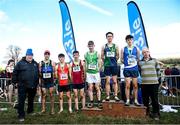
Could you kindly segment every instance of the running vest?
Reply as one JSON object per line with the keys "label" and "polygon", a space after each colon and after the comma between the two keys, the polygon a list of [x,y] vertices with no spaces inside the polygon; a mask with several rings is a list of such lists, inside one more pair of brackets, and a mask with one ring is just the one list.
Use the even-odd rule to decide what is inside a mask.
{"label": "running vest", "polygon": [[86,66],[86,72],[89,73],[94,74],[98,73],[98,55],[96,50],[95,52],[92,52],[94,53],[87,52],[85,56]]}
{"label": "running vest", "polygon": [[72,77],[72,80],[73,84],[80,84],[84,83],[84,71],[83,66],[81,60],[80,61],[78,65],[76,65],[73,60],[72,65],[72,75],[71,73]]}
{"label": "running vest", "polygon": [[137,48],[133,46],[132,50],[129,50],[127,46],[125,48],[124,46],[124,51],[123,55],[124,59],[124,69],[131,70],[138,70],[137,59],[138,58],[137,55]]}
{"label": "running vest", "polygon": [[67,65],[65,62],[64,67],[61,67],[59,63],[58,66],[57,73],[58,77],[59,85],[61,86],[68,85],[68,76],[69,70]]}
{"label": "running vest", "polygon": [[105,56],[104,62],[104,66],[117,66],[116,53],[116,48],[115,44],[112,44],[112,47],[108,47],[108,46],[109,45],[105,44],[104,52]]}
{"label": "running vest", "polygon": [[47,63],[46,63],[43,61],[41,61],[41,71],[43,82],[43,83],[47,84],[48,83],[53,83],[53,71],[54,73],[53,69],[52,62],[51,60]]}

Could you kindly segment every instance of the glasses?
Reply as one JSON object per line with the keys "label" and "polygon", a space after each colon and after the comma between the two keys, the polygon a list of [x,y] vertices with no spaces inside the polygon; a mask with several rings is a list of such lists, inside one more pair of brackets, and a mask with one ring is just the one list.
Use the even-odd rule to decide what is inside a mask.
{"label": "glasses", "polygon": [[108,35],[107,37],[114,37],[112,35]]}

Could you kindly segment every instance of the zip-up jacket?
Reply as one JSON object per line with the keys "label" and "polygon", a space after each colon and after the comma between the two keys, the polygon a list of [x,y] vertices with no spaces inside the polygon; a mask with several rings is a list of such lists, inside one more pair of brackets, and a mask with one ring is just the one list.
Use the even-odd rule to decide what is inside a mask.
{"label": "zip-up jacket", "polygon": [[33,59],[31,63],[27,61],[26,60],[24,56],[16,65],[13,72],[12,81],[14,83],[18,83],[18,86],[23,86],[27,88],[36,88],[39,83],[39,76],[38,63],[35,61]]}

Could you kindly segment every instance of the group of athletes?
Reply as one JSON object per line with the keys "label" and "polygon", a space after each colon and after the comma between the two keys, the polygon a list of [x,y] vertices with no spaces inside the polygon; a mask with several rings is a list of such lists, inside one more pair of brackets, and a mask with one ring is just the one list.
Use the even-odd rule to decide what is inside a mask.
{"label": "group of athletes", "polygon": [[[133,45],[133,36],[128,34],[125,38],[127,45],[120,51],[117,45],[113,41],[114,36],[112,32],[107,32],[106,35],[107,43],[102,47],[100,55],[95,49],[95,43],[92,41],[88,41],[88,50],[84,56],[84,61],[79,58],[80,56],[78,51],[73,51],[73,59],[71,63],[65,63],[65,56],[62,52],[58,56],[59,62],[57,63],[53,62],[50,58],[50,51],[47,49],[44,53],[44,59],[38,64],[32,60],[33,53],[31,48],[27,50],[25,59],[18,62],[13,73],[13,79],[14,84],[19,82],[18,91],[18,97],[19,117],[24,119],[25,115],[24,110],[24,103],[26,96],[26,91],[30,95],[28,99],[29,105],[28,111],[29,113],[33,112],[33,102],[35,94],[35,89],[37,85],[32,83],[39,83],[41,90],[41,96],[42,108],[41,113],[46,112],[46,97],[48,92],[50,96],[50,114],[54,114],[54,98],[53,94],[54,90],[54,82],[58,83],[59,101],[59,113],[63,112],[63,97],[65,92],[67,97],[68,103],[68,111],[72,114],[72,104],[71,89],[73,89],[74,100],[75,104],[75,111],[79,111],[79,96],[81,101],[82,109],[86,107],[85,92],[85,83],[88,83],[88,93],[90,102],[88,106],[90,108],[94,106],[94,99],[93,97],[94,87],[96,90],[98,108],[102,106],[101,99],[101,84],[100,71],[103,66],[106,81],[105,86],[106,96],[105,100],[108,101],[113,98],[110,95],[110,81],[112,77],[114,93],[113,99],[116,101],[120,101],[118,94],[118,85],[117,80],[118,66],[117,62],[119,58],[124,65],[124,69],[123,73],[125,78],[125,90],[126,100],[125,105],[128,106],[130,105],[130,84],[133,83],[134,101],[134,105],[139,106],[138,97],[138,89],[137,78],[139,75],[139,71],[138,64],[140,56],[139,48]],[[158,84],[157,77],[155,73],[156,67],[156,60],[152,59],[148,49],[144,47],[143,52],[144,60],[140,63],[143,77],[143,82],[148,84],[149,87],[154,86],[154,84]],[[157,107],[158,103],[157,95],[150,95],[146,92],[148,89],[143,92],[147,94],[143,99],[144,102],[149,103],[149,96],[156,97],[155,99],[151,99],[153,103],[153,107]],[[153,88],[152,93],[156,93]],[[148,107],[149,104],[143,104]],[[159,112],[158,108],[155,113]],[[149,65],[152,68],[148,68]],[[40,73],[40,79],[38,77]],[[151,76],[151,78],[145,78]],[[149,107],[147,111],[149,113]],[[146,74],[150,73],[150,75]]]}
{"label": "group of athletes", "polygon": [[[103,46],[101,51],[101,55],[94,49],[95,45],[93,41],[89,41],[88,44],[89,51],[84,54],[84,60],[80,60],[78,51],[73,51],[73,60],[69,65],[65,61],[65,55],[61,53],[58,56],[59,61],[57,65],[52,61],[50,59],[50,51],[46,50],[44,53],[44,60],[39,63],[39,70],[41,75],[41,79],[40,83],[42,90],[42,113],[45,112],[45,102],[47,90],[48,89],[50,94],[51,108],[51,114],[54,114],[54,99],[53,95],[54,85],[54,79],[56,78],[58,84],[59,100],[59,113],[63,112],[63,95],[65,91],[68,100],[69,112],[72,113],[71,97],[71,93],[70,89],[73,88],[74,95],[75,109],[77,111],[79,110],[78,101],[78,97],[80,97],[82,108],[85,108],[85,92],[84,90],[86,81],[88,84],[88,93],[90,102],[88,107],[93,107],[94,102],[93,95],[93,88],[95,88],[97,94],[98,106],[101,107],[101,92],[100,87],[101,83],[100,72],[103,63],[104,68],[104,72],[106,76],[106,82],[105,86],[106,90],[106,101],[110,101],[110,82],[111,76],[113,81],[114,95],[114,101],[120,101],[118,94],[117,74],[118,72],[117,61],[120,55],[119,53],[119,49],[117,45],[113,43],[113,33],[111,32],[106,33],[107,43]],[[138,72],[137,63],[139,56],[139,51],[137,47],[133,46],[133,36],[127,34],[126,39],[128,46],[121,50],[121,59],[125,66],[124,71],[124,76],[128,78],[126,78],[126,96],[127,100],[125,105],[130,105],[129,93],[131,78],[133,82],[134,88],[135,98],[134,103],[136,106],[140,106],[137,99],[137,77],[139,76]],[[80,94],[78,96],[78,90]]]}

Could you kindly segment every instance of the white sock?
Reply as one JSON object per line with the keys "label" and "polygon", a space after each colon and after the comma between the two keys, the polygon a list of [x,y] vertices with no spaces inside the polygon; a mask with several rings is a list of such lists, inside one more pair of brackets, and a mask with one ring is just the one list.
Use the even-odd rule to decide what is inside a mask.
{"label": "white sock", "polygon": [[138,103],[138,101],[139,100],[135,99],[135,102]]}

